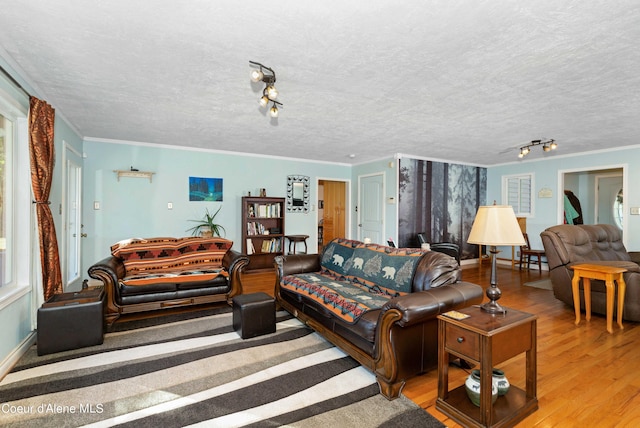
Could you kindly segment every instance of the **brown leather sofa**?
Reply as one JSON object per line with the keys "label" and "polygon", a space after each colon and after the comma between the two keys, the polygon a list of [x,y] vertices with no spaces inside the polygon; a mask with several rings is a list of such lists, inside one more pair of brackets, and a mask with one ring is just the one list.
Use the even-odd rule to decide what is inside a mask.
{"label": "brown leather sofa", "polygon": [[406,380],[436,367],[438,348],[436,315],[482,302],[483,289],[478,285],[460,281],[461,271],[456,259],[442,253],[411,248],[394,248],[343,239],[335,239],[325,247],[323,253],[280,256],[276,258],[276,297],[278,304],[375,373],[382,394],[389,399],[398,397]]}
{"label": "brown leather sofa", "polygon": [[111,247],[111,255],[91,266],[88,271],[90,277],[102,281],[106,295],[105,306],[105,322],[108,330],[121,315],[219,302],[231,303],[232,297],[242,293],[241,272],[249,261],[248,257],[231,249],[232,241],[220,238],[166,238],[129,239],[115,244]]}
{"label": "brown leather sofa", "polygon": [[[640,268],[638,264],[640,253],[634,252],[628,253],[622,242],[622,232],[616,226],[604,224],[597,225],[559,225],[548,228],[541,233],[542,240],[550,271],[550,275],[553,287],[554,296],[573,308],[572,280],[573,274],[572,265],[582,263],[601,264],[626,268],[628,272],[624,273],[626,288],[623,318],[632,321],[640,321]],[[603,281],[591,280],[591,298],[592,312],[606,315],[606,291]],[[581,305],[584,309],[584,295],[581,287],[580,292]]]}

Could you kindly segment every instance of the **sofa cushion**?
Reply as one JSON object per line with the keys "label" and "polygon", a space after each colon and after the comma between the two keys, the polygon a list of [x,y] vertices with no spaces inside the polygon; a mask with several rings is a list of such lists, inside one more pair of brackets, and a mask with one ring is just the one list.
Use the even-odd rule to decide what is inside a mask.
{"label": "sofa cushion", "polygon": [[346,322],[352,323],[358,320],[360,316],[369,311],[379,309],[391,298],[384,294],[375,294],[368,289],[352,282],[339,280],[337,276],[332,277],[325,274],[315,273],[305,273],[285,276],[282,280],[280,287],[298,295],[303,300],[309,300],[317,303],[328,312]]}
{"label": "sofa cushion", "polygon": [[421,249],[405,248],[394,248],[372,244],[355,247],[353,257],[347,264],[347,276],[352,282],[360,284],[376,292],[381,292],[394,297],[412,292],[412,281],[415,270],[420,258],[425,253]]}
{"label": "sofa cushion", "polygon": [[395,248],[374,244],[365,244],[359,241],[336,238],[326,246],[321,259],[321,272],[327,274],[335,276],[338,280],[347,280],[366,288],[375,293],[384,293],[390,296],[401,295],[412,292],[412,279],[420,258],[426,251],[413,248]]}
{"label": "sofa cushion", "polygon": [[219,277],[226,280],[228,273],[221,269],[216,269],[206,270],[201,270],[174,272],[157,273],[145,274],[147,273],[136,274],[123,278],[121,282],[129,286],[146,286],[154,284],[180,284],[201,283],[210,282]]}
{"label": "sofa cushion", "polygon": [[321,260],[321,267],[323,271],[326,271],[338,277],[345,277],[349,269],[350,263],[355,249],[360,242],[356,241],[339,238],[336,238],[325,246]]}
{"label": "sofa cushion", "polygon": [[112,255],[121,258],[125,266],[127,276],[142,273],[172,272],[199,269],[214,269],[222,267],[222,260],[227,251],[232,247],[233,241],[217,237],[209,238],[195,237],[173,238],[166,238],[130,239],[116,243],[111,248]]}

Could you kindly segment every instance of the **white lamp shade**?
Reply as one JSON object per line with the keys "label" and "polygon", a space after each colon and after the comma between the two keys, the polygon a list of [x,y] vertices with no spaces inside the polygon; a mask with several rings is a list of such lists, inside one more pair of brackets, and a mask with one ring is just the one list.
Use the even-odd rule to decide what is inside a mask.
{"label": "white lamp shade", "polygon": [[266,107],[268,105],[269,101],[268,97],[266,96],[264,96],[259,99],[259,103],[261,107]]}
{"label": "white lamp shade", "polygon": [[279,112],[276,106],[274,105],[270,110],[270,116],[273,118],[277,118],[279,114]]}
{"label": "white lamp shade", "polygon": [[479,206],[467,243],[474,244],[496,246],[519,246],[525,244],[525,240],[512,207],[507,205]]}

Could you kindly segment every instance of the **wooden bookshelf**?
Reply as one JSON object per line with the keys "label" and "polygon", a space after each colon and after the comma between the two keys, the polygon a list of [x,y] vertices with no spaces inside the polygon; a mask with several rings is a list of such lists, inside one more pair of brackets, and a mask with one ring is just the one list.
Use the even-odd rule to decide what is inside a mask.
{"label": "wooden bookshelf", "polygon": [[273,269],[273,263],[275,256],[284,254],[285,198],[271,197],[255,197],[247,196],[242,198],[242,223],[243,227],[242,240],[242,251],[249,256],[250,260],[247,270],[268,269]]}

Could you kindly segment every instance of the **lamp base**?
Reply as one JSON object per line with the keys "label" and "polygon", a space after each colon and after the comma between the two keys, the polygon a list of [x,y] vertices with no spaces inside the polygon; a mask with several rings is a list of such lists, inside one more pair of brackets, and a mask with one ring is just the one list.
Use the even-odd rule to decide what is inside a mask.
{"label": "lamp base", "polygon": [[502,314],[506,314],[507,310],[501,306],[495,301],[489,301],[479,306],[481,309],[489,313],[495,314],[498,313]]}

